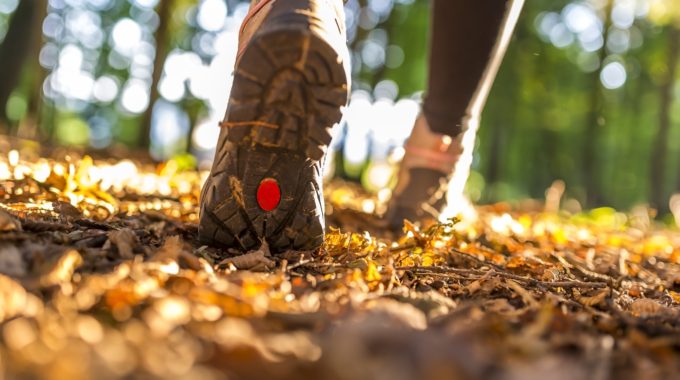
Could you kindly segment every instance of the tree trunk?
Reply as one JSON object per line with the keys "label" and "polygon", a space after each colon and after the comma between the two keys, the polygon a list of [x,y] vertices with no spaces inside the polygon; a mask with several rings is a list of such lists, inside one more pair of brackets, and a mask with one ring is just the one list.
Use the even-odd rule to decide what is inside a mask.
{"label": "tree trunk", "polygon": [[32,29],[38,31],[33,34],[33,38],[31,42],[30,59],[27,65],[31,69],[30,86],[27,114],[17,130],[17,135],[22,138],[45,141],[43,131],[40,127],[41,121],[41,108],[43,97],[43,83],[46,76],[46,72],[41,66],[39,62],[39,54],[44,42],[42,31],[42,23],[47,14],[47,0],[34,0],[36,7],[33,16],[33,21]]}
{"label": "tree trunk", "polygon": [[668,206],[667,197],[664,190],[666,175],[665,176],[667,162],[668,146],[668,139],[671,121],[671,113],[674,96],[673,91],[676,77],[680,48],[680,31],[673,26],[668,26],[668,33],[667,56],[667,71],[660,88],[659,130],[652,147],[652,152],[650,174],[650,182],[651,200],[652,206],[658,209],[660,213],[664,213],[668,211]]}
{"label": "tree trunk", "polygon": [[159,3],[158,13],[160,22],[158,28],[155,33],[156,51],[154,63],[150,93],[149,105],[144,114],[139,130],[137,142],[140,147],[148,148],[150,143],[151,124],[154,106],[159,97],[158,87],[163,70],[163,66],[166,60],[168,53],[169,34],[170,30],[169,27],[173,6],[175,0],[164,0]]}
{"label": "tree trunk", "polygon": [[6,113],[6,105],[12,92],[18,84],[24,64],[31,50],[31,42],[35,33],[39,33],[40,29],[33,26],[33,20],[35,12],[38,6],[36,1],[20,1],[18,6],[12,18],[6,35],[4,41],[0,46],[0,90],[0,131],[5,133],[9,132],[9,119]]}
{"label": "tree trunk", "polygon": [[604,8],[603,36],[604,44],[599,52],[600,69],[594,71],[591,77],[592,87],[590,105],[591,107],[586,122],[586,130],[584,136],[584,140],[582,158],[582,169],[584,177],[585,199],[585,207],[592,207],[602,202],[602,197],[600,193],[599,180],[599,174],[596,165],[596,152],[598,149],[600,130],[604,127],[605,121],[603,114],[604,104],[600,74],[604,61],[607,56],[606,47],[606,42],[608,38],[608,31],[611,25],[611,14],[613,6],[613,0],[608,0]]}

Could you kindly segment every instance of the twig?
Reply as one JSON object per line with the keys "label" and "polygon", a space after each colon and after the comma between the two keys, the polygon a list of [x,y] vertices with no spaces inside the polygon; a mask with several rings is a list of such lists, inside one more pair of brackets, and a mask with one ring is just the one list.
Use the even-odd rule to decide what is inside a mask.
{"label": "twig", "polygon": [[[609,284],[602,282],[585,282],[576,280],[568,281],[556,281],[554,282],[538,280],[509,273],[502,271],[495,271],[494,274],[504,278],[522,282],[528,285],[538,286],[550,288],[606,288]],[[407,266],[405,267],[397,267],[396,270],[427,271],[442,273],[448,273],[480,275],[484,275],[486,272],[476,269],[468,269],[441,267],[429,267]]]}
{"label": "twig", "polygon": [[393,253],[411,249],[415,248],[418,245],[414,244],[406,244],[408,245],[394,247],[389,249],[389,252]]}
{"label": "twig", "polygon": [[610,276],[595,272],[583,267],[579,262],[578,258],[572,253],[567,251],[565,252],[566,256],[564,259],[573,266],[573,268],[577,270],[582,273],[585,277],[602,281],[610,282],[614,283],[614,279]]}
{"label": "twig", "polygon": [[286,271],[289,272],[301,266],[305,266],[306,265],[312,261],[311,259],[306,259],[308,260],[302,260],[292,265],[287,266]]}
{"label": "twig", "polygon": [[463,258],[471,260],[481,265],[486,266],[492,267],[497,270],[503,272],[504,268],[496,264],[489,261],[482,260],[472,254],[459,250],[455,248],[450,248],[450,252],[456,253],[462,256],[463,256]]}
{"label": "twig", "polygon": [[105,223],[101,223],[93,220],[85,218],[81,218],[81,219],[74,220],[73,224],[74,223],[80,226],[86,227],[88,228],[109,231],[115,229],[110,225]]}

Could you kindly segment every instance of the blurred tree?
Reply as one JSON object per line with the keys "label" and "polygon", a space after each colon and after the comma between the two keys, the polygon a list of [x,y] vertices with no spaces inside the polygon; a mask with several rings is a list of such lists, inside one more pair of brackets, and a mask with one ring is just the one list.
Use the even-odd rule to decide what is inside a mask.
{"label": "blurred tree", "polygon": [[163,67],[168,55],[170,38],[170,24],[175,2],[175,0],[164,0],[159,2],[158,9],[159,24],[154,34],[155,45],[156,49],[154,58],[152,78],[150,90],[150,96],[149,105],[144,113],[139,131],[137,142],[140,147],[148,147],[150,144],[150,135],[154,106],[159,98],[159,92],[158,88],[163,71]]}
{"label": "blurred tree", "polygon": [[[676,71],[680,54],[680,0],[555,0],[527,3],[485,111],[474,162],[483,201],[492,201],[540,197],[554,179],[566,180],[566,196],[591,205],[609,204],[620,208],[647,201],[664,210],[670,190],[680,191],[680,132],[680,105],[674,98],[680,80]],[[207,158],[210,136],[201,126],[211,124],[220,116],[227,92],[238,26],[248,6],[245,0],[110,0],[90,1],[19,0],[17,10],[0,4],[0,130],[35,137],[38,124],[53,132],[56,143],[87,144],[99,148],[117,145],[148,147],[152,122],[162,124],[163,133],[152,131],[151,151],[160,159],[190,149],[195,126],[200,154]],[[376,107],[370,123],[344,124],[344,131],[368,128],[368,153],[388,150],[375,141],[391,126],[374,128],[378,106],[389,109],[401,98],[416,99],[425,88],[430,0],[350,0],[346,2],[356,90],[362,90],[369,107]],[[405,136],[408,131],[395,120],[388,121]]]}
{"label": "blurred tree", "polygon": [[665,213],[669,211],[668,200],[668,195],[665,190],[667,161],[668,155],[669,134],[671,123],[671,112],[674,99],[674,89],[677,78],[677,71],[678,61],[680,57],[680,31],[672,24],[666,27],[667,43],[667,59],[665,72],[659,87],[660,94],[659,109],[659,124],[656,138],[653,143],[650,173],[651,204],[662,212]]}
{"label": "blurred tree", "polygon": [[592,72],[590,78],[591,83],[589,109],[586,125],[583,138],[584,143],[582,155],[583,163],[581,169],[583,173],[585,194],[585,204],[590,207],[605,203],[605,201],[599,184],[601,180],[597,153],[599,149],[600,139],[605,130],[606,119],[604,113],[604,107],[603,90],[601,82],[601,73],[608,54],[606,44],[609,39],[609,34],[612,24],[611,16],[614,4],[614,0],[604,0],[606,1],[602,11],[603,15],[603,45],[598,52],[598,60],[600,63],[600,68]]}
{"label": "blurred tree", "polygon": [[[672,0],[651,0],[650,7],[650,20],[663,27],[665,39],[664,56],[659,69],[660,73],[658,82],[659,98],[658,130],[652,146],[652,154],[650,162],[650,200],[652,205],[662,213],[667,213],[669,209],[668,200],[669,196],[668,187],[668,170],[669,140],[672,124],[672,117],[675,89],[677,82],[677,68],[680,58],[680,3]],[[680,186],[680,176],[677,182]]]}
{"label": "blurred tree", "polygon": [[0,77],[0,131],[6,133],[10,132],[10,120],[7,114],[7,102],[19,83],[24,66],[31,53],[36,35],[40,36],[42,18],[35,16],[42,14],[41,6],[45,5],[43,1],[20,1],[12,18],[6,35],[0,47]]}
{"label": "blurred tree", "polygon": [[22,138],[38,140],[44,140],[45,138],[42,127],[40,129],[41,119],[41,112],[43,101],[43,83],[45,79],[45,71],[41,66],[38,59],[44,40],[43,35],[40,30],[42,23],[46,16],[48,4],[48,0],[34,0],[36,8],[34,12],[32,23],[33,27],[39,30],[31,33],[32,40],[29,56],[33,58],[27,64],[27,68],[30,72],[28,83],[29,90],[28,99],[27,112],[25,117],[20,124],[17,131],[17,135]]}

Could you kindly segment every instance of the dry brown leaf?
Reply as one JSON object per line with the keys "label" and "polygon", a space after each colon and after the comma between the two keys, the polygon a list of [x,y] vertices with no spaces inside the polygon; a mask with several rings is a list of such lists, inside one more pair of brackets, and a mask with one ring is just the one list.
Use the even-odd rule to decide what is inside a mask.
{"label": "dry brown leaf", "polygon": [[643,286],[642,286],[638,283],[632,283],[629,289],[628,290],[628,295],[635,298],[639,298],[642,296],[643,292]]}
{"label": "dry brown leaf", "polygon": [[[588,214],[565,218],[520,205],[517,212],[509,205],[478,210],[478,218],[452,228],[406,225],[406,234],[380,236],[383,226],[362,234],[361,213],[341,220],[344,211],[361,210],[366,204],[378,211],[379,199],[354,190],[341,196],[352,208],[338,204],[338,194],[326,197],[334,207],[329,222],[345,229],[328,232],[324,249],[310,253],[292,252],[273,258],[266,247],[221,261],[231,268],[266,270],[288,259],[287,270],[265,273],[239,272],[215,273],[211,263],[242,253],[198,245],[200,177],[196,172],[180,173],[170,165],[157,168],[111,167],[135,180],[109,188],[110,200],[90,175],[101,170],[94,161],[74,157],[51,177],[52,189],[35,185],[35,178],[13,179],[9,190],[22,188],[21,195],[0,187],[2,210],[9,212],[10,232],[0,233],[0,272],[10,273],[22,282],[0,274],[0,335],[7,378],[130,377],[219,377],[224,372],[243,377],[276,379],[324,373],[338,378],[482,378],[490,373],[508,379],[545,378],[609,378],[621,373],[631,378],[672,377],[678,360],[676,338],[680,293],[680,242],[678,230],[651,227],[639,230],[588,222]],[[91,218],[97,207],[119,202],[121,212],[95,223]],[[69,200],[87,217],[74,226],[64,222],[80,213],[56,199]],[[111,260],[111,251],[130,257],[144,252],[149,260]],[[162,184],[164,194],[140,188],[136,183]],[[610,274],[629,271],[624,281],[611,281]],[[504,213],[497,226],[487,221]],[[643,317],[628,329],[633,314]],[[77,248],[85,263],[78,268],[78,257]],[[368,368],[373,376],[360,376]]]}
{"label": "dry brown leaf", "polygon": [[603,289],[592,296],[576,296],[577,301],[586,306],[595,306],[601,303],[605,300],[607,296],[610,292],[608,289]]}
{"label": "dry brown leaf", "polygon": [[132,259],[134,256],[133,249],[138,243],[137,237],[131,229],[127,228],[124,228],[119,230],[115,230],[108,233],[108,237],[112,244],[114,244],[117,248],[120,256],[125,259]]}
{"label": "dry brown leaf", "polygon": [[535,274],[543,274],[548,267],[543,263],[536,259],[531,257],[514,256],[509,259],[506,264],[506,268],[511,269],[515,269],[519,271],[523,271],[528,272]]}
{"label": "dry brown leaf", "polygon": [[514,306],[509,303],[507,299],[503,298],[495,299],[485,301],[482,305],[485,311],[493,313],[502,314],[513,314],[517,311]]}
{"label": "dry brown leaf", "polygon": [[489,270],[485,275],[466,286],[466,289],[471,295],[476,293],[480,290],[483,290],[488,293],[493,290],[500,285],[500,280],[498,277],[492,276],[496,273],[492,270]]}
{"label": "dry brown leaf", "polygon": [[49,175],[43,183],[58,190],[62,191],[66,188],[67,184],[67,180],[64,175],[57,174],[54,170],[52,170]]}
{"label": "dry brown leaf", "polygon": [[275,266],[275,262],[268,257],[271,257],[268,245],[265,240],[259,249],[250,252],[243,255],[224,259],[217,265],[224,266],[233,265],[235,268],[243,270],[264,271],[270,270]]}
{"label": "dry brown leaf", "polygon": [[525,304],[533,308],[538,308],[539,305],[535,298],[531,293],[531,292],[526,289],[521,285],[515,281],[511,280],[506,280],[506,285],[522,298]]}
{"label": "dry brown leaf", "polygon": [[406,233],[410,232],[414,235],[413,236],[418,242],[422,242],[423,238],[422,234],[417,226],[405,218],[403,221],[404,225],[403,230]]}
{"label": "dry brown leaf", "polygon": [[177,260],[180,254],[183,250],[183,243],[180,236],[171,236],[166,239],[163,244],[154,254],[151,258],[152,261],[161,261],[167,259]]}
{"label": "dry brown leaf", "polygon": [[69,203],[65,202],[57,201],[59,202],[53,202],[53,210],[59,214],[63,218],[67,220],[77,219],[82,217],[82,214],[80,210]]}
{"label": "dry brown leaf", "polygon": [[46,267],[43,273],[40,277],[39,282],[41,286],[46,287],[52,286],[71,281],[71,279],[76,269],[82,264],[83,260],[78,251],[74,250],[69,250],[62,253],[57,260],[54,261]]}
{"label": "dry brown leaf", "polygon": [[13,216],[1,209],[0,210],[0,231],[4,232],[15,231],[22,231],[21,225],[18,220],[16,220]]}
{"label": "dry brown leaf", "polygon": [[560,270],[556,267],[552,267],[554,268],[548,268],[544,270],[542,275],[541,278],[542,281],[550,281],[548,282],[560,281],[562,276]]}
{"label": "dry brown leaf", "polygon": [[410,304],[425,313],[429,318],[433,318],[437,316],[446,314],[455,309],[457,305],[455,301],[442,295],[436,291],[420,292],[411,290],[404,287],[399,287],[384,295],[401,303]]}
{"label": "dry brown leaf", "polygon": [[634,302],[630,305],[630,312],[635,316],[644,318],[664,314],[668,311],[668,308],[654,300],[645,298],[634,300]]}
{"label": "dry brown leaf", "polygon": [[373,313],[380,315],[383,318],[392,322],[417,330],[423,330],[427,328],[427,318],[425,313],[416,306],[408,303],[400,302],[392,299],[380,298],[379,299],[371,300],[365,303],[366,309]]}
{"label": "dry brown leaf", "polygon": [[180,236],[176,235],[167,238],[163,244],[150,259],[152,261],[172,260],[178,262],[183,266],[191,269],[198,270],[202,269],[203,267],[198,257],[189,252],[186,247]]}
{"label": "dry brown leaf", "polygon": [[673,303],[677,304],[680,303],[680,293],[678,292],[672,291],[667,292],[673,301]]}

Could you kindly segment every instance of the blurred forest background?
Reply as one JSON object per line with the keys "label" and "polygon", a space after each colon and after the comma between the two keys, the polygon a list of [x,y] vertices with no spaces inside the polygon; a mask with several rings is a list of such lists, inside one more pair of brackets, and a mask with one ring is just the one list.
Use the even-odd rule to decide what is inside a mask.
{"label": "blurred forest background", "polygon": [[[636,0],[528,1],[484,114],[468,191],[473,200],[481,202],[544,197],[545,190],[557,179],[565,180],[568,196],[589,207],[605,205],[626,209],[643,202],[667,212],[672,194],[680,192],[680,116],[678,66],[680,58],[680,0]],[[112,151],[119,147],[146,150],[156,159],[175,159],[204,166],[210,159],[229,93],[239,25],[249,7],[245,1],[229,0],[0,0],[0,133],[56,144],[73,145]],[[425,86],[430,2],[425,0],[350,0],[345,4],[355,79],[353,98],[333,146],[337,151],[335,174],[359,180],[370,190],[386,185],[400,147],[409,133]]]}

